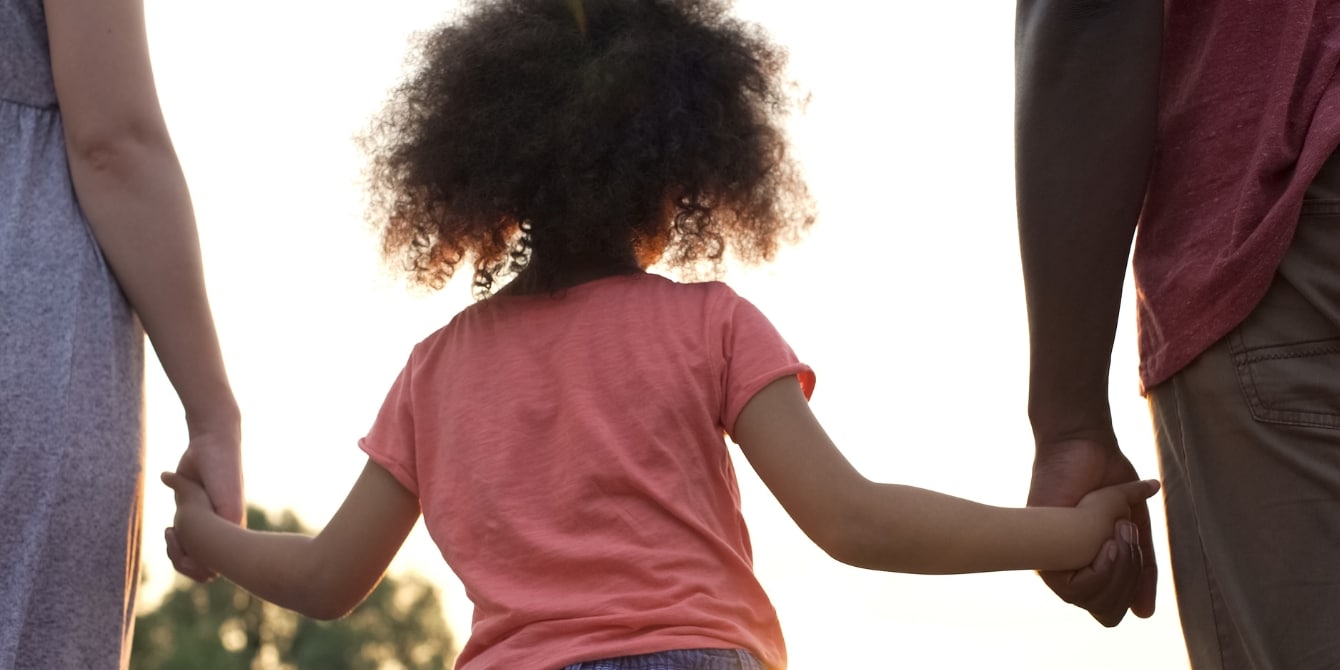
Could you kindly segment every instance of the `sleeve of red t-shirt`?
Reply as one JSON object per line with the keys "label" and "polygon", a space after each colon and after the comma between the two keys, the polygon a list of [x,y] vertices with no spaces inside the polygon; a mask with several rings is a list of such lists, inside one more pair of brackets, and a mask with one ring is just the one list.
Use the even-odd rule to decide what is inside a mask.
{"label": "sleeve of red t-shirt", "polygon": [[815,383],[815,374],[808,365],[800,362],[791,348],[763,313],[755,306],[729,289],[725,289],[726,293],[720,301],[723,393],[722,426],[728,433],[732,433],[739,414],[756,393],[776,380],[795,376],[807,399],[812,394]]}
{"label": "sleeve of red t-shirt", "polygon": [[389,391],[368,434],[359,441],[359,446],[371,459],[390,473],[408,490],[417,496],[419,492],[416,461],[414,421],[412,409],[414,356],[402,370]]}

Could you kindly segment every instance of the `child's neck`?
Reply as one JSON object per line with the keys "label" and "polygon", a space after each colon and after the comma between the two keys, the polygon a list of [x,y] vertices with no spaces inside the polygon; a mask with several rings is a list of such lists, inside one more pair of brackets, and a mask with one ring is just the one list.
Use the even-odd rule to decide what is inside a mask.
{"label": "child's neck", "polygon": [[588,282],[612,276],[637,274],[643,271],[641,267],[620,265],[607,267],[584,267],[557,274],[546,274],[542,270],[529,266],[520,273],[497,293],[497,295],[530,295],[556,292]]}

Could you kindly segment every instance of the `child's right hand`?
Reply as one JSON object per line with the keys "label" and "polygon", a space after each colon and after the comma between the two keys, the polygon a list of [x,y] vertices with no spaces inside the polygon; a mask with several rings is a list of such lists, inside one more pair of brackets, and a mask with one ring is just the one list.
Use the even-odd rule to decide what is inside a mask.
{"label": "child's right hand", "polygon": [[[1083,521],[1077,529],[1081,545],[1088,548],[1074,555],[1074,565],[1069,569],[1076,569],[1090,564],[1115,535],[1116,525],[1130,518],[1133,507],[1140,505],[1160,489],[1158,480],[1139,480],[1096,489],[1083,497],[1076,505],[1075,510],[1082,515]],[[1106,550],[1112,552],[1117,547],[1111,547]]]}
{"label": "child's right hand", "polygon": [[1119,520],[1130,518],[1131,507],[1141,504],[1147,499],[1157,493],[1160,487],[1158,480],[1140,480],[1104,487],[1090,492],[1077,503],[1076,508],[1092,512],[1105,522],[1108,529]]}

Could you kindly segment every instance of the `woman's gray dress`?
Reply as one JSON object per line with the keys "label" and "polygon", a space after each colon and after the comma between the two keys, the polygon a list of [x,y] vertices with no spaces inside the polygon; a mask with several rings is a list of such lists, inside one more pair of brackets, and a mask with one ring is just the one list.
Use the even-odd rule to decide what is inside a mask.
{"label": "woman's gray dress", "polygon": [[0,670],[100,670],[124,667],[129,653],[139,558],[143,456],[142,423],[143,334],[96,244],[73,191],[52,77],[41,0],[0,0]]}

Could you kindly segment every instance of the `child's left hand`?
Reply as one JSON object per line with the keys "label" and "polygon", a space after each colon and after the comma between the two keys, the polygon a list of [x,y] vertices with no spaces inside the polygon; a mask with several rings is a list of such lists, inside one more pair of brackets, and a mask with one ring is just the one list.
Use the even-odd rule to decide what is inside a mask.
{"label": "child's left hand", "polygon": [[174,472],[165,472],[160,476],[163,483],[173,490],[177,507],[176,519],[181,522],[183,515],[189,516],[202,510],[213,514],[213,504],[204,488],[197,482]]}
{"label": "child's left hand", "polygon": [[[162,482],[173,490],[177,508],[172,527],[165,530],[165,535],[169,556],[175,563],[185,556],[183,535],[189,535],[191,528],[199,525],[204,515],[215,516],[214,506],[206,491],[198,482],[174,472],[164,472],[161,476]],[[196,581],[210,581],[207,579]]]}

